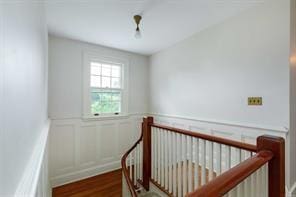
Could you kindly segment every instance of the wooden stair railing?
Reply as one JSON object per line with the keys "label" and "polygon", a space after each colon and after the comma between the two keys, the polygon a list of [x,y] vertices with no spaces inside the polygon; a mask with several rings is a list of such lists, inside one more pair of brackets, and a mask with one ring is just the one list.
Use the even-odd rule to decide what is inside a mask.
{"label": "wooden stair railing", "polygon": [[255,157],[250,158],[234,167],[214,179],[205,185],[193,192],[188,194],[187,197],[202,196],[212,197],[223,196],[233,189],[234,188],[240,183],[261,167],[272,159],[273,155],[273,153],[269,151],[261,151],[254,156]]}
{"label": "wooden stair railing", "polygon": [[123,156],[122,161],[123,172],[124,176],[127,181],[130,192],[133,197],[137,195],[135,184],[129,177],[126,162],[127,157],[137,145],[138,143],[143,142],[142,175],[141,185],[147,190],[149,190],[149,184],[153,184],[169,196],[186,196],[190,197],[199,196],[226,196],[234,192],[242,192],[247,193],[241,196],[252,196],[252,194],[248,194],[249,190],[256,192],[252,187],[252,181],[263,182],[255,188],[263,187],[261,196],[278,197],[283,197],[285,194],[285,147],[283,138],[268,136],[261,136],[257,138],[257,145],[253,145],[223,138],[175,128],[154,123],[152,117],[143,118],[141,137],[131,149]]}
{"label": "wooden stair railing", "polygon": [[137,189],[135,184],[133,183],[136,182],[140,182],[137,180],[133,180],[135,176],[134,174],[135,172],[135,160],[131,160],[136,158],[129,158],[130,162],[130,164],[128,168],[127,166],[128,158],[132,152],[133,152],[143,139],[143,122],[142,125],[142,131],[140,137],[133,145],[123,156],[121,160],[122,172],[127,185],[128,189],[130,193],[130,196],[135,197],[137,197],[137,193],[136,191]]}
{"label": "wooden stair railing", "polygon": [[[272,136],[261,136],[257,138],[257,154],[234,167],[217,177],[205,185],[193,192],[187,195],[187,197],[203,196],[212,197],[223,196],[233,189],[239,184],[246,180],[250,176],[264,165],[268,163],[268,197],[285,197],[285,155],[284,142],[283,138],[276,137]],[[259,196],[265,196],[262,194],[256,194]],[[245,188],[250,190],[253,188]]]}

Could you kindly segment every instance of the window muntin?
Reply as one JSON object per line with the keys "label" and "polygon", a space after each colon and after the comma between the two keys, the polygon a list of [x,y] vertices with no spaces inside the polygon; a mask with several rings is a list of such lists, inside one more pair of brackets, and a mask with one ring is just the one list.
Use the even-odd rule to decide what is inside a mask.
{"label": "window muntin", "polygon": [[123,89],[122,80],[122,75],[123,65],[114,63],[108,63],[96,61],[90,61],[90,101],[91,99],[90,108],[91,114],[95,115],[108,114],[118,114],[122,112],[122,93]]}

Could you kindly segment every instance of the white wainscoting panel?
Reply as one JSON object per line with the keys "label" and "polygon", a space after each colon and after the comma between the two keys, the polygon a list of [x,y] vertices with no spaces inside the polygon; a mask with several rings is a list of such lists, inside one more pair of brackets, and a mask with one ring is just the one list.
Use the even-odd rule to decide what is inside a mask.
{"label": "white wainscoting panel", "polygon": [[109,171],[120,168],[120,161],[122,156],[140,136],[142,119],[145,115],[130,115],[132,116],[122,117],[118,119],[102,120],[65,119],[52,120],[52,125],[50,131],[50,178],[52,187],[54,187],[78,180],[88,177],[93,176]]}

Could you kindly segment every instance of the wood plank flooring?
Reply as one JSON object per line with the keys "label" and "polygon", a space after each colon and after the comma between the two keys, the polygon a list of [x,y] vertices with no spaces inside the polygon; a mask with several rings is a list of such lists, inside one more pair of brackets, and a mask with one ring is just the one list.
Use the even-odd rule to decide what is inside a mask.
{"label": "wood plank flooring", "polygon": [[[54,188],[53,189],[53,197],[112,197],[122,197],[122,173],[121,169],[99,175],[85,179],[75,182]],[[201,184],[201,168],[199,165],[199,183],[199,187]],[[206,168],[206,182],[210,181],[209,180],[209,172]],[[156,186],[165,190],[165,189],[158,185],[156,181],[154,181]],[[192,165],[192,174],[194,174],[194,162]],[[183,176],[183,168],[180,175]],[[213,177],[216,177],[216,173],[213,173]],[[192,177],[192,184],[193,182],[194,177]],[[186,163],[188,167],[189,166],[187,161]],[[170,195],[167,190],[167,194]],[[193,189],[195,187],[192,185]],[[183,162],[182,165],[183,167]]]}
{"label": "wood plank flooring", "polygon": [[122,195],[122,174],[121,169],[114,171],[103,174],[89,178],[79,181],[61,186],[54,188],[53,189],[53,197],[112,197],[121,197]]}

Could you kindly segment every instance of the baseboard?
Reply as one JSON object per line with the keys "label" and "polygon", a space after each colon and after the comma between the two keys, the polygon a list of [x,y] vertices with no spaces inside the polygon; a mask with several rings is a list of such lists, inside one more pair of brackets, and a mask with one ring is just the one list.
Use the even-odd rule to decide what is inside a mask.
{"label": "baseboard", "polygon": [[286,186],[286,197],[296,197],[296,181],[289,190]]}
{"label": "baseboard", "polygon": [[85,169],[75,172],[62,175],[54,177],[51,178],[50,183],[51,181],[51,186],[54,187],[60,186],[66,184],[84,179],[101,174],[111,171],[116,170],[121,168],[120,161],[116,161],[114,162],[108,163],[106,164],[93,167]]}
{"label": "baseboard", "polygon": [[26,167],[20,182],[14,196],[27,197],[32,197],[36,195],[39,180],[40,176],[45,155],[50,124],[50,120],[47,120],[34,148],[32,155],[29,162]]}

